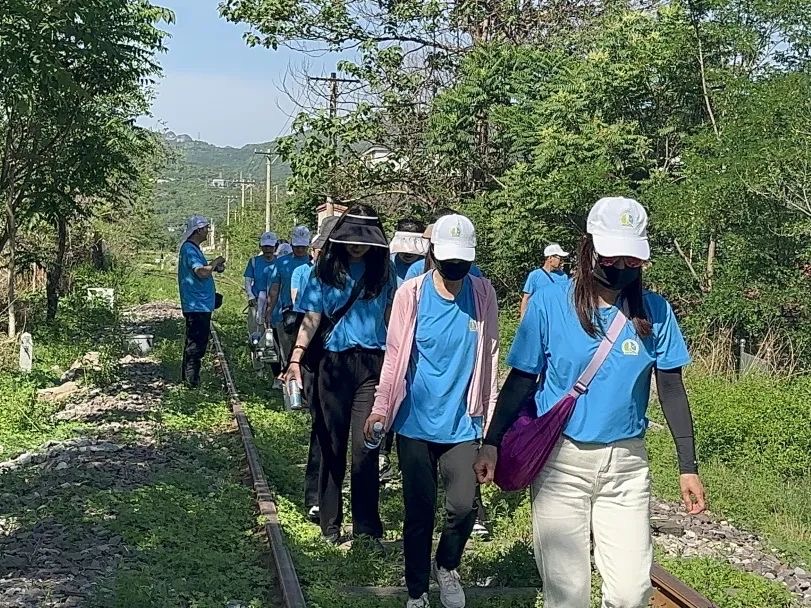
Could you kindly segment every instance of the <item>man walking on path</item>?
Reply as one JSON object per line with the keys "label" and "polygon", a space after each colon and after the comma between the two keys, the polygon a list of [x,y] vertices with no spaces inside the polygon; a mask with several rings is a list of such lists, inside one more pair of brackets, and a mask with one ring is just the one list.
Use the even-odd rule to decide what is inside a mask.
{"label": "man walking on path", "polygon": [[225,257],[219,256],[209,263],[199,246],[208,239],[210,221],[196,214],[187,221],[185,233],[181,237],[177,269],[179,291],[183,315],[186,321],[186,330],[181,372],[183,380],[188,387],[195,387],[199,385],[202,359],[206,352],[210,335],[211,314],[215,308],[216,293],[213,272],[224,272]]}
{"label": "man walking on path", "polygon": [[530,272],[524,285],[522,299],[520,306],[520,316],[523,317],[529,301],[533,294],[543,287],[556,283],[568,282],[569,278],[562,269],[563,263],[563,259],[569,256],[569,253],[564,251],[558,243],[552,243],[544,249],[545,262],[542,267],[534,270]]}
{"label": "man walking on path", "polygon": [[253,337],[261,332],[261,327],[264,323],[264,302],[260,300],[266,279],[266,272],[275,260],[275,250],[278,243],[278,236],[272,232],[266,232],[261,235],[260,240],[261,253],[253,257],[249,260],[243,275],[244,279],[244,288],[248,303],[248,330],[251,337]]}

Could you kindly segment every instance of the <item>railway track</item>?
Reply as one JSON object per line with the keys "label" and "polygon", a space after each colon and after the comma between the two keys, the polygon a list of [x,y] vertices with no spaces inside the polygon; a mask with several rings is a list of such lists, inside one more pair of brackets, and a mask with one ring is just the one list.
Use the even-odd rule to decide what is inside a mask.
{"label": "railway track", "polygon": [[[222,343],[216,330],[212,325],[212,339],[218,369],[223,378],[230,405],[239,429],[251,475],[259,512],[265,520],[264,529],[272,557],[284,608],[306,608],[306,601],[291,556],[286,546],[275,502],[267,481],[255,444],[250,424],[241,403]],[[651,608],[716,608],[715,604],[659,566],[655,563],[650,573],[654,592],[650,604]]]}

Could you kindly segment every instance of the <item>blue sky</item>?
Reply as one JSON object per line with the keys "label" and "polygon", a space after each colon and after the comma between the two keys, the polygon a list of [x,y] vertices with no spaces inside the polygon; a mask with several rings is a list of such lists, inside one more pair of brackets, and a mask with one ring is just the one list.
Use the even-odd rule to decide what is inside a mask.
{"label": "blue sky", "polygon": [[176,24],[164,28],[172,34],[167,43],[169,51],[158,58],[164,69],[164,76],[159,85],[151,117],[142,117],[141,124],[157,130],[168,129],[180,134],[184,133],[221,146],[227,145],[239,147],[245,144],[268,141],[287,131],[294,106],[281,89],[287,69],[301,70],[306,62],[310,73],[319,75],[334,69],[335,57],[308,58],[303,54],[284,49],[274,51],[262,48],[249,48],[241,38],[246,26],[231,24],[220,18],[218,12],[218,0],[154,0],[155,4],[167,7],[175,12]]}

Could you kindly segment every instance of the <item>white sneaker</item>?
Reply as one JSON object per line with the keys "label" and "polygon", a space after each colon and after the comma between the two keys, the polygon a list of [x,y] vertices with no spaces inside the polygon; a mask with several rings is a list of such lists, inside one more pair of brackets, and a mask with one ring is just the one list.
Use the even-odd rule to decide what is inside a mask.
{"label": "white sneaker", "polygon": [[446,608],[465,608],[465,595],[461,583],[459,573],[455,570],[449,571],[440,567],[433,560],[432,565],[432,574],[439,587],[441,604]]}
{"label": "white sneaker", "polygon": [[406,608],[430,608],[428,593],[424,593],[420,599],[415,599],[409,598],[406,605]]}
{"label": "white sneaker", "polygon": [[477,521],[474,526],[470,535],[484,539],[488,538],[490,534],[488,529],[481,523]]}

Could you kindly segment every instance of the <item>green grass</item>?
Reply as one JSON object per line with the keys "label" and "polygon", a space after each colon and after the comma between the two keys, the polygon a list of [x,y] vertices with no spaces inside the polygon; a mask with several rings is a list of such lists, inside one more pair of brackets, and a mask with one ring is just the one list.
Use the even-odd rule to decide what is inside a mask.
{"label": "green grass", "polygon": [[[90,608],[222,608],[232,599],[252,608],[277,605],[268,555],[255,510],[252,492],[244,483],[243,452],[219,379],[204,369],[204,387],[198,391],[170,387],[157,411],[146,416],[158,425],[154,445],[144,445],[134,433],[123,433],[116,441],[131,442],[123,451],[100,459],[102,467],[71,467],[61,472],[30,467],[1,475],[0,517],[14,522],[21,541],[34,530],[52,529],[65,536],[67,550],[81,550],[81,543],[101,543],[118,536],[121,556],[110,573],[99,573],[94,595],[84,602]],[[66,308],[58,323],[35,336],[37,363],[35,372],[25,377],[9,371],[0,373],[0,442],[3,460],[48,439],[98,433],[91,425],[55,424],[51,419],[58,406],[35,401],[35,389],[57,382],[61,368],[100,343],[114,343],[103,358],[114,362],[124,351],[118,349],[118,314],[95,317],[89,309],[81,307],[74,311]],[[155,352],[167,377],[177,381],[183,321],[168,321],[157,327]],[[133,285],[123,303],[151,301],[157,296],[172,299],[171,278],[155,275]],[[93,383],[112,381],[118,373],[114,365],[105,365],[104,372],[91,377]]]}

